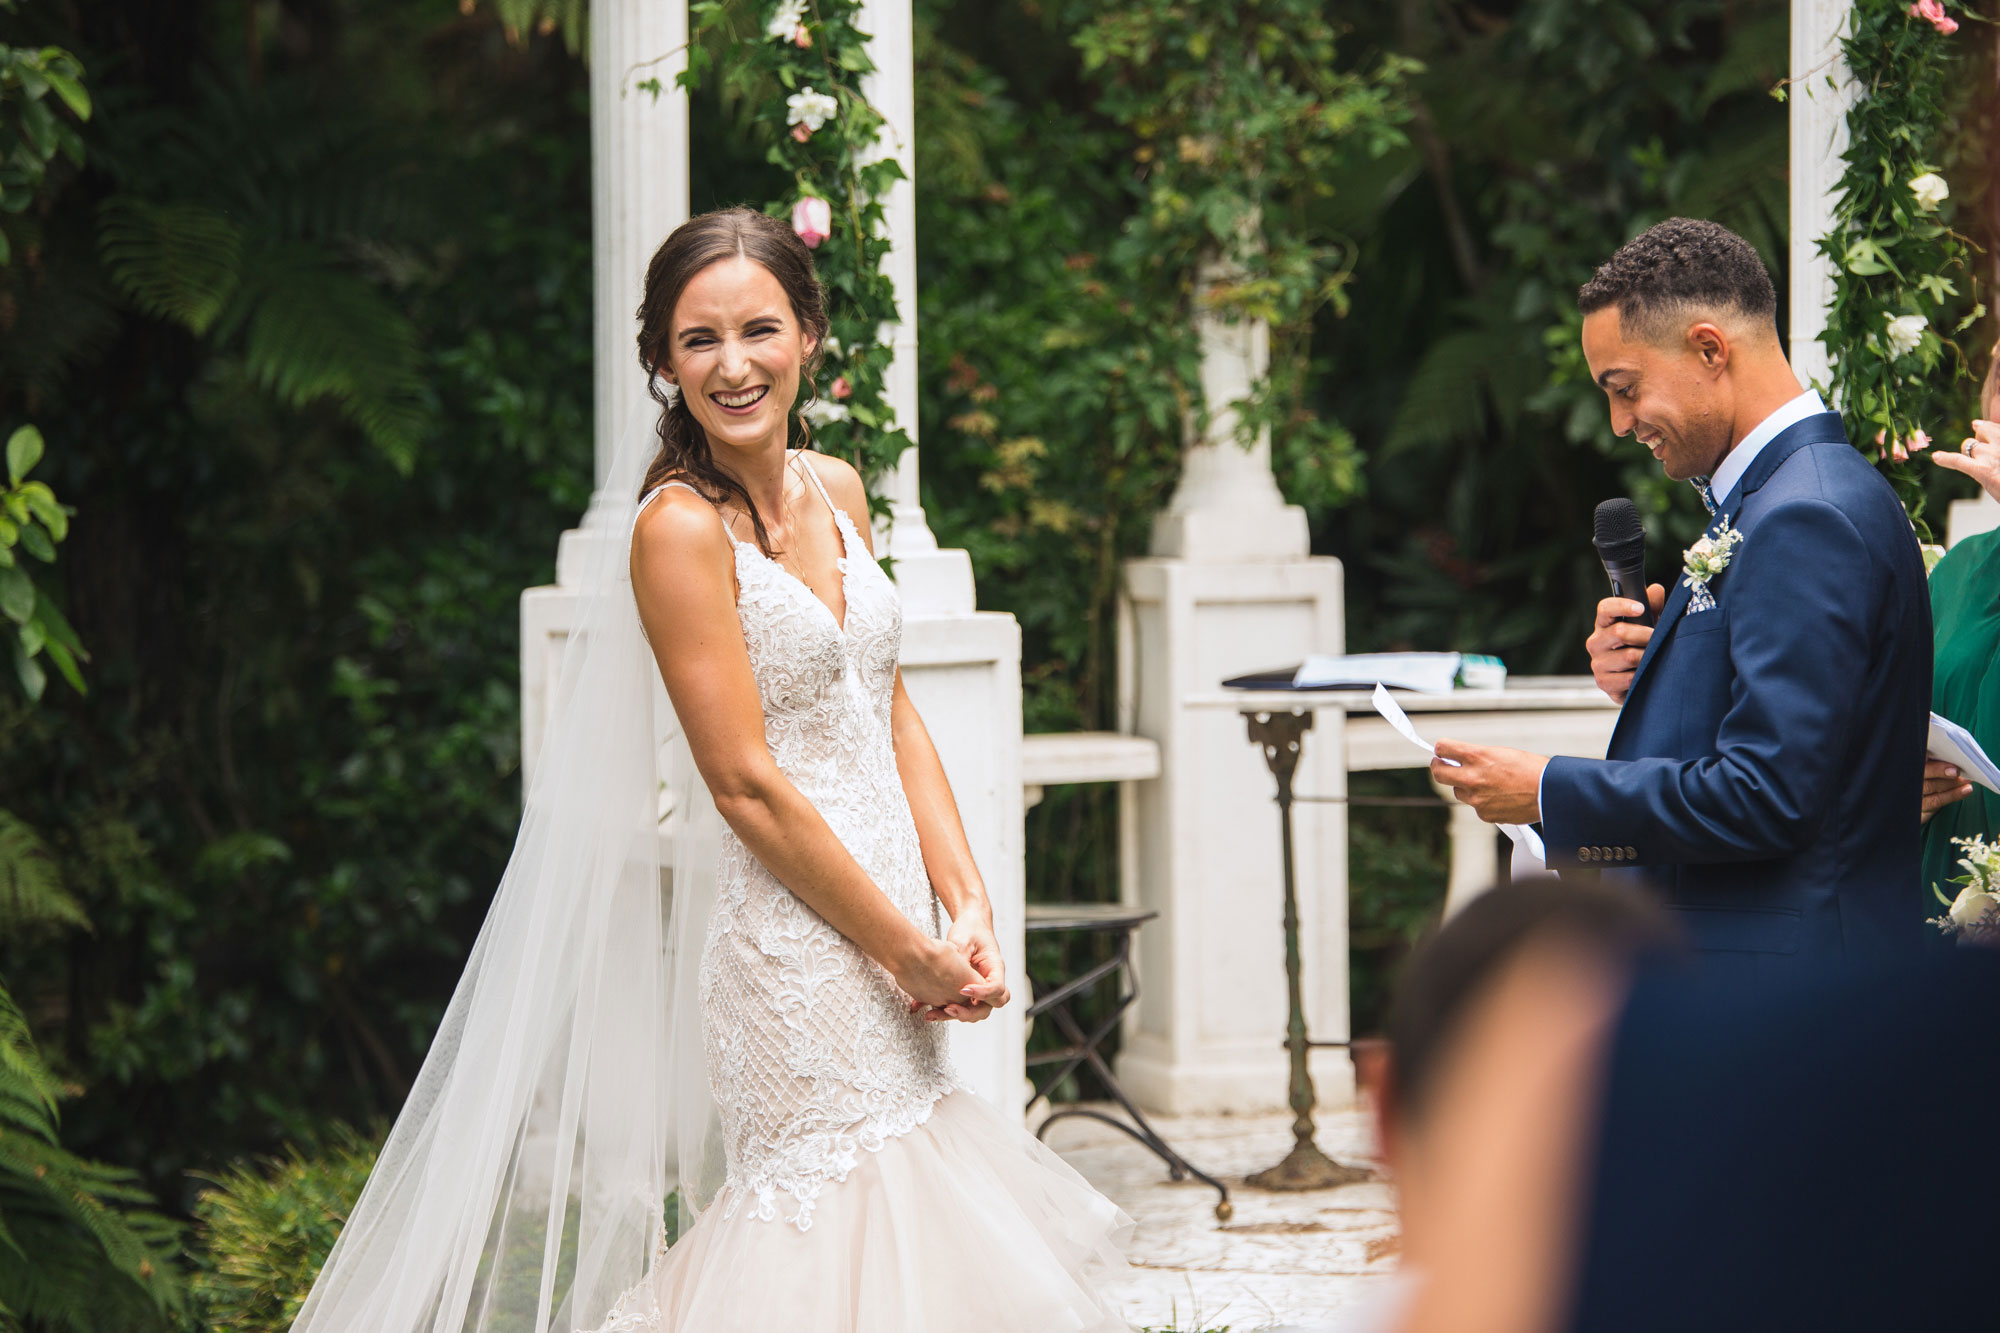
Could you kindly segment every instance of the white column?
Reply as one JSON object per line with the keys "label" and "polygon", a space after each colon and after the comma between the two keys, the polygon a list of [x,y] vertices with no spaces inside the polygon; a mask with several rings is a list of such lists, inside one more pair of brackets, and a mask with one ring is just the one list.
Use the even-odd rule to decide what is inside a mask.
{"label": "white column", "polygon": [[1833,231],[1833,193],[1843,169],[1841,157],[1849,142],[1845,119],[1858,91],[1841,56],[1838,41],[1852,10],[1852,0],[1792,0],[1789,106],[1790,141],[1789,360],[1802,381],[1826,383],[1829,373],[1824,346],[1818,340],[1834,295],[1832,263],[1817,251],[1818,242]]}
{"label": "white column", "polygon": [[891,505],[887,531],[877,533],[877,549],[890,555],[906,618],[901,665],[906,686],[937,746],[987,887],[1017,1001],[978,1025],[953,1030],[953,1060],[973,1088],[1005,1111],[1022,1112],[1027,981],[1025,975],[1024,793],[1021,778],[1020,630],[1012,615],[977,611],[972,566],[965,550],[940,549],[921,508],[918,465],[917,320],[913,31],[911,0],[866,0],[858,20],[877,71],[864,80],[863,94],[886,118],[877,157],[895,157],[904,173],[885,198],[886,266],[896,294],[896,320],[881,331],[894,356],[886,376],[889,405],[914,444],[876,487]]}
{"label": "white column", "polygon": [[[592,157],[594,482],[601,487],[617,448],[628,429],[642,429],[657,409],[646,393],[646,376],[637,358],[635,313],[642,297],[645,270],[654,250],[689,213],[689,122],[687,98],[675,80],[686,64],[687,0],[592,0],[589,17]],[[577,615],[575,588],[589,542],[616,538],[599,530],[600,494],[594,494],[590,511],[559,539],[556,585],[524,590],[521,601],[522,736],[524,779],[538,753],[563,644]],[[658,96],[635,85],[650,78],[660,81]]]}
{"label": "white column", "polygon": [[941,549],[927,524],[919,490],[918,391],[913,26],[911,0],[866,0],[859,17],[859,28],[870,36],[870,55],[877,69],[863,80],[863,95],[886,119],[873,159],[895,158],[905,177],[892,185],[884,203],[886,234],[890,248],[884,265],[895,291],[897,318],[881,332],[894,356],[886,377],[887,398],[897,421],[913,444],[876,487],[890,505],[886,548],[907,613],[957,615],[975,610],[974,578],[968,554],[962,550]]}
{"label": "white column", "polygon": [[[1195,316],[1202,350],[1202,389],[1211,414],[1207,432],[1197,439],[1192,429],[1182,478],[1165,511],[1155,520],[1152,554],[1201,561],[1282,560],[1306,556],[1311,544],[1304,510],[1284,503],[1271,470],[1269,434],[1263,431],[1247,450],[1236,438],[1237,413],[1230,405],[1243,399],[1269,369],[1269,331],[1263,321],[1247,320],[1231,323],[1204,309]],[[1204,261],[1197,273],[1197,289],[1207,290],[1230,281],[1230,268],[1219,261]]]}
{"label": "white column", "polygon": [[[1274,782],[1237,712],[1189,707],[1188,695],[1214,692],[1226,676],[1297,662],[1310,653],[1340,653],[1344,643],[1341,564],[1310,556],[1306,516],[1284,502],[1271,472],[1268,436],[1246,449],[1236,441],[1234,403],[1268,371],[1268,330],[1259,322],[1232,323],[1199,314],[1203,389],[1213,417],[1204,435],[1191,435],[1183,479],[1154,530],[1153,558],[1128,562],[1120,618],[1120,723],[1160,745],[1162,777],[1135,785],[1125,883],[1138,902],[1161,913],[1139,933],[1140,1000],[1128,1018],[1118,1072],[1128,1091],[1144,1105],[1172,1112],[1250,1112],[1282,1109],[1289,1091],[1280,848]],[[1346,810],[1341,804],[1300,804],[1294,816],[1306,1020],[1315,1041],[1348,1037]],[[1346,790],[1345,748],[1335,717],[1307,735],[1296,784],[1300,793],[1337,796]],[[1352,1065],[1343,1049],[1314,1049],[1310,1063],[1321,1104],[1342,1105],[1353,1097]],[[1203,289],[1228,279],[1227,268],[1210,262],[1197,273]]]}

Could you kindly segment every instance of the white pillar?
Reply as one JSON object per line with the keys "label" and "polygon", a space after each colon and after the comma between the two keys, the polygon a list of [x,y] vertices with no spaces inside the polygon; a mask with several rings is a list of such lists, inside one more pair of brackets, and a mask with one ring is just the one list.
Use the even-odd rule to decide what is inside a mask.
{"label": "white pillar", "polygon": [[[1161,913],[1139,933],[1140,1001],[1128,1018],[1118,1072],[1128,1091],[1144,1105],[1171,1112],[1249,1112],[1282,1109],[1288,1090],[1281,864],[1274,781],[1237,712],[1189,707],[1188,695],[1216,692],[1225,677],[1343,650],[1342,568],[1338,560],[1310,557],[1306,515],[1283,500],[1270,469],[1268,436],[1246,450],[1237,441],[1231,407],[1268,371],[1268,330],[1259,322],[1228,323],[1205,312],[1199,316],[1203,389],[1213,417],[1204,436],[1191,435],[1182,482],[1154,529],[1153,558],[1128,562],[1120,618],[1120,725],[1160,744],[1162,777],[1136,785],[1125,883],[1138,902]],[[1348,1037],[1346,807],[1313,803],[1295,807],[1296,861],[1306,1017],[1315,1041]],[[1296,785],[1303,794],[1338,796],[1346,791],[1345,753],[1339,734],[1307,733]],[[1343,1049],[1314,1049],[1310,1065],[1321,1105],[1344,1105],[1353,1095],[1352,1065]],[[1197,274],[1203,288],[1227,279],[1227,268],[1211,262]]]}
{"label": "white pillar", "polygon": [[[640,429],[657,409],[646,393],[646,375],[637,358],[635,313],[642,297],[645,268],[654,250],[689,213],[689,122],[687,97],[676,81],[686,62],[687,0],[592,0],[589,16],[592,162],[594,483],[600,488],[627,429]],[[590,511],[559,539],[556,585],[524,590],[521,600],[521,712],[524,785],[538,754],[564,643],[578,614],[576,588],[590,542],[618,538],[600,530],[600,494],[594,493]],[[635,85],[657,78],[658,95]]]}
{"label": "white pillar", "polygon": [[886,549],[908,614],[970,614],[975,608],[974,576],[967,552],[940,548],[924,516],[919,488],[917,319],[913,29],[911,0],[865,0],[858,27],[870,36],[870,55],[877,69],[863,80],[863,95],[886,121],[872,160],[894,158],[902,168],[903,179],[893,183],[884,202],[885,230],[890,249],[884,266],[895,290],[897,320],[881,331],[894,356],[885,379],[889,406],[913,445],[876,486],[890,507]]}
{"label": "white pillar", "polygon": [[1802,381],[1827,383],[1829,372],[1825,348],[1819,341],[1833,297],[1832,265],[1817,249],[1820,240],[1833,231],[1834,190],[1843,171],[1841,157],[1849,142],[1845,117],[1858,91],[1840,54],[1839,40],[1852,9],[1852,0],[1792,0],[1789,106],[1790,225],[1788,334],[1790,362]]}
{"label": "white pillar", "polygon": [[[1303,558],[1311,546],[1304,510],[1284,503],[1271,470],[1269,432],[1262,432],[1247,450],[1236,439],[1237,412],[1233,409],[1269,371],[1269,331],[1263,320],[1227,321],[1204,308],[1195,316],[1202,352],[1202,389],[1212,417],[1205,435],[1191,439],[1179,484],[1165,511],[1155,520],[1152,554],[1198,561],[1279,560]],[[1212,259],[1199,266],[1197,288],[1205,291],[1230,281],[1230,268]]]}
{"label": "white pillar", "polygon": [[1020,628],[1011,615],[976,610],[973,570],[966,551],[940,548],[923,515],[918,468],[917,318],[913,29],[911,0],[865,0],[858,21],[877,71],[865,78],[862,92],[886,119],[875,157],[897,159],[905,178],[893,184],[884,202],[888,273],[895,291],[897,319],[881,333],[894,355],[885,378],[889,407],[914,444],[876,487],[891,505],[887,531],[877,533],[877,550],[889,554],[906,619],[901,663],[905,684],[937,746],[993,905],[996,929],[1018,1001],[979,1024],[953,1030],[952,1059],[973,1088],[1005,1111],[1021,1114],[1026,1030],[1024,804],[1021,770]]}

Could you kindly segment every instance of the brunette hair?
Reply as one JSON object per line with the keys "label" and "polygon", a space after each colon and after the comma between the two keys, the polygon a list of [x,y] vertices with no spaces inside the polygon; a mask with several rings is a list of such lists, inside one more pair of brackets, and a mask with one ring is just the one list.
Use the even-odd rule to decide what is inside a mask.
{"label": "brunette hair", "polygon": [[2000,342],[1996,342],[1989,355],[1989,365],[1981,387],[1979,399],[1979,413],[1982,418],[1993,419],[1987,415],[1993,412],[1996,396],[2000,396]]}
{"label": "brunette hair", "polygon": [[[659,373],[665,364],[672,314],[684,290],[698,273],[715,263],[740,256],[760,265],[779,282],[803,331],[812,337],[815,347],[801,370],[809,389],[808,405],[817,398],[816,376],[829,330],[824,294],[816,276],[808,247],[784,222],[746,208],[736,207],[695,216],[677,227],[656,251],[648,266],[638,315],[638,355],[648,374],[648,393],[663,409],[656,428],[661,448],[645,473],[642,495],[670,477],[686,477],[712,504],[732,499],[750,516],[759,548],[773,555],[762,516],[744,486],[715,463],[708,438],[680,392],[670,392]],[[811,446],[810,425],[802,408],[797,416],[806,448]]]}

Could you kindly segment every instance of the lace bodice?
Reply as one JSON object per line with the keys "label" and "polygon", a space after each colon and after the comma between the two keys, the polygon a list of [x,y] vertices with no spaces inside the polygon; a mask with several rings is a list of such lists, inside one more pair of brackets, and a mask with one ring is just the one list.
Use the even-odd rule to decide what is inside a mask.
{"label": "lace bodice", "polygon": [[[945,1058],[943,1028],[913,1015],[891,977],[770,874],[733,833],[724,831],[716,905],[702,959],[700,985],[709,1080],[722,1114],[728,1158],[722,1208],[810,1228],[815,1198],[826,1183],[844,1178],[861,1155],[925,1122],[937,1100],[956,1085]],[[738,612],[764,711],[766,742],[780,770],[811,802],[854,858],[903,914],[933,936],[942,934],[942,915],[922,863],[916,832],[895,760],[889,724],[903,621],[895,587],[871,558],[848,516],[833,505],[809,464],[798,464],[827,503],[841,538],[845,623],[800,580],[733,532]]]}

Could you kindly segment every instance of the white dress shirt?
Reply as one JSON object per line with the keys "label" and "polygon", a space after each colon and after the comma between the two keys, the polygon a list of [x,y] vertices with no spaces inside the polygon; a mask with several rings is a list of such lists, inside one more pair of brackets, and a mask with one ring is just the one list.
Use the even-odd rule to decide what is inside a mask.
{"label": "white dress shirt", "polygon": [[1827,408],[1816,391],[1808,389],[1771,413],[1727,453],[1709,480],[1710,491],[1719,509],[1725,507],[1734,489],[1766,446],[1783,431],[1805,418],[1825,412]]}

